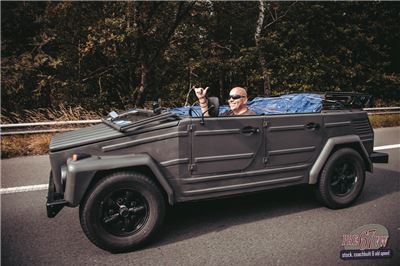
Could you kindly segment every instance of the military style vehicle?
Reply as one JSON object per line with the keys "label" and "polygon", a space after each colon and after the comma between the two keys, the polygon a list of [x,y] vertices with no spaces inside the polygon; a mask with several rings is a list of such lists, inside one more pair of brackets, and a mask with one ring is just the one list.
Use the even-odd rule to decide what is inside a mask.
{"label": "military style vehicle", "polygon": [[219,116],[219,104],[216,98],[209,98],[210,116],[206,117],[194,108],[190,108],[188,115],[181,115],[156,108],[152,111],[135,110],[119,115],[113,112],[100,124],[70,132],[59,134],[52,139],[49,151],[51,166],[47,203],[47,215],[54,218],[63,207],[79,207],[80,223],[89,240],[102,249],[114,252],[134,250],[143,246],[156,235],[162,224],[167,204],[215,198],[302,184],[308,184],[315,187],[317,198],[328,208],[335,209],[347,207],[356,201],[364,186],[366,171],[373,172],[373,163],[388,163],[388,154],[373,152],[374,134],[365,111],[361,108],[367,98],[349,93],[329,93],[321,96],[323,105],[319,111],[311,113],[265,114],[250,116]]}

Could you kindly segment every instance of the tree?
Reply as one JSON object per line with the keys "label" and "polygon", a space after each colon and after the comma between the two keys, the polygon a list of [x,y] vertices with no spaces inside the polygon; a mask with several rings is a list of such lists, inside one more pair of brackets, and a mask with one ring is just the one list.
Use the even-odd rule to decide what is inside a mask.
{"label": "tree", "polygon": [[[292,3],[287,7],[280,5],[276,3],[270,4],[265,5],[265,1],[259,0],[259,11],[257,23],[256,25],[255,36],[254,36],[258,59],[260,64],[262,75],[264,96],[271,96],[270,76],[269,71],[267,67],[267,61],[265,53],[262,52],[261,48],[263,39],[261,34],[263,30],[265,31],[266,29],[286,16],[289,10],[296,2]],[[267,10],[270,18],[266,25],[264,25],[264,18]]]}
{"label": "tree", "polygon": [[240,85],[247,88],[251,96],[277,94],[300,91],[356,91],[369,93],[384,100],[400,101],[399,89],[400,79],[400,30],[398,24],[400,6],[395,3],[381,2],[272,2],[259,1],[219,2],[204,1],[182,2],[1,2],[2,21],[1,96],[4,109],[16,111],[44,107],[56,108],[63,103],[73,106],[81,105],[90,110],[105,112],[115,108],[124,109],[142,105],[143,101],[163,97],[169,107],[185,103],[188,88],[192,85],[210,86],[210,93],[224,99],[229,88]]}

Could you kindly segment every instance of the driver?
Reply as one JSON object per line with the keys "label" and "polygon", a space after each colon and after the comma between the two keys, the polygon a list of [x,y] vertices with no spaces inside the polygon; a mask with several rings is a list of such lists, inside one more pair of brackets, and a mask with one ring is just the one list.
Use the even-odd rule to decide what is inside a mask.
{"label": "driver", "polygon": [[[256,113],[250,110],[247,106],[247,93],[245,89],[241,87],[235,87],[230,90],[228,101],[230,110],[220,115],[223,116],[246,115],[256,115]],[[209,88],[209,87],[204,88],[206,89],[200,88],[195,88],[195,92],[200,104],[201,110],[205,116],[209,116],[208,111],[208,101],[206,97],[206,94]]]}

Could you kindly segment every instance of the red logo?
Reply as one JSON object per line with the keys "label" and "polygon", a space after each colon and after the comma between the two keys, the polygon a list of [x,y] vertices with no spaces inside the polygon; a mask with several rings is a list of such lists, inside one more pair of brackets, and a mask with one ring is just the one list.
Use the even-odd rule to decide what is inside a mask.
{"label": "red logo", "polygon": [[359,227],[348,234],[344,234],[342,240],[342,245],[345,249],[340,252],[340,257],[345,260],[350,259],[380,258],[388,258],[392,257],[392,250],[386,248],[388,242],[389,236],[388,230],[384,226],[377,224],[370,224]]}

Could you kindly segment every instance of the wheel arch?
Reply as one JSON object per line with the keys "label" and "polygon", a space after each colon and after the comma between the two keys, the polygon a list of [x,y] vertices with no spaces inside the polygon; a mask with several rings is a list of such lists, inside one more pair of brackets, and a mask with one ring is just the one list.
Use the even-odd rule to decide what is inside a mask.
{"label": "wheel arch", "polygon": [[331,155],[336,151],[342,148],[346,147],[351,148],[358,152],[361,156],[365,164],[367,171],[372,172],[373,170],[373,164],[369,158],[368,153],[363,145],[359,136],[355,135],[348,135],[350,136],[333,137],[328,139],[315,162],[312,167],[309,174],[309,184],[317,184],[319,176],[325,164]]}
{"label": "wheel arch", "polygon": [[165,197],[171,205],[174,203],[174,195],[171,187],[156,163],[148,154],[141,154],[137,155],[92,157],[74,162],[70,160],[67,165],[68,169],[68,175],[64,197],[65,200],[73,207],[79,205],[88,190],[92,187],[103,177],[113,172],[122,171],[137,171],[150,177],[160,188]]}

